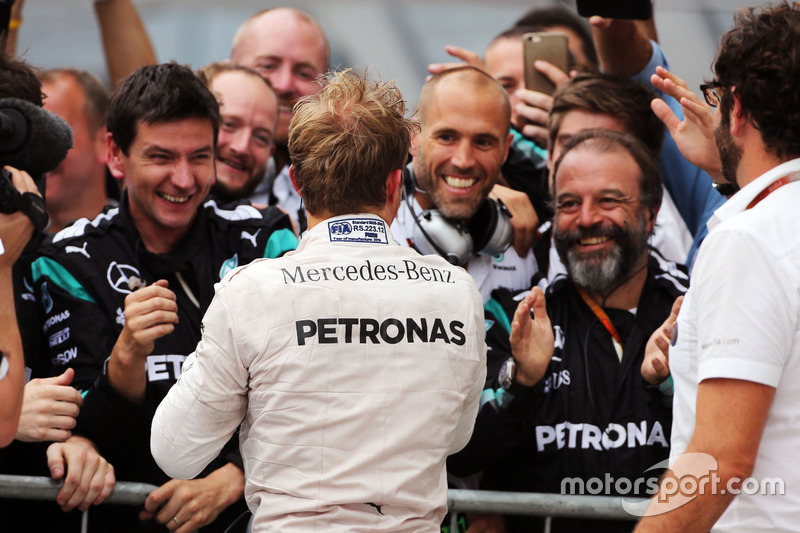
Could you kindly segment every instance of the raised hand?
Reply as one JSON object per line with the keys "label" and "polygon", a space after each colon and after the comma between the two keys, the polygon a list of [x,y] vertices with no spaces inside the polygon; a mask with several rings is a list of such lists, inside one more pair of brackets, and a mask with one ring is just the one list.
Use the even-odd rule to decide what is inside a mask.
{"label": "raised hand", "polygon": [[[543,147],[548,147],[548,132],[547,125],[550,111],[552,107],[553,97],[547,94],[526,89],[518,89],[515,95],[519,101],[516,105],[514,111],[519,118],[524,119],[521,130],[524,135]],[[569,79],[569,75],[547,61],[537,60],[533,65],[537,70],[557,85]]]}
{"label": "raised hand", "polygon": [[175,294],[169,289],[167,280],[160,280],[147,287],[134,291],[125,298],[125,324],[112,351],[108,366],[108,377],[113,387],[130,401],[138,403],[144,399],[146,385],[145,364],[147,356],[151,354],[157,339],[174,331],[175,324],[178,323],[178,311]]}
{"label": "raised hand", "polygon": [[654,386],[658,385],[662,382],[670,375],[669,364],[669,356],[668,352],[673,329],[679,313],[684,296],[680,296],[674,302],[669,316],[660,327],[655,330],[648,341],[646,345],[644,357],[641,369],[642,376],[649,384]]}
{"label": "raised hand", "polygon": [[474,52],[464,48],[451,45],[446,45],[444,50],[451,56],[460,60],[451,62],[433,63],[428,65],[428,70],[431,76],[450,69],[470,65],[483,70],[485,69],[483,62],[478,54]]}
{"label": "raised hand", "polygon": [[651,101],[651,108],[656,115],[666,126],[682,154],[688,161],[707,172],[715,181],[722,182],[721,164],[714,136],[714,126],[713,111],[699,96],[689,89],[685,81],[661,67],[657,67],[656,74],[651,75],[651,82],[655,88],[676,99],[680,104],[684,113],[684,119],[680,120],[664,101],[658,98]]}
{"label": "raised hand", "polygon": [[518,305],[512,321],[510,339],[513,355],[517,365],[516,381],[525,386],[534,386],[544,375],[554,352],[554,336],[551,322],[547,313],[545,298],[541,287],[535,286],[531,291]]}

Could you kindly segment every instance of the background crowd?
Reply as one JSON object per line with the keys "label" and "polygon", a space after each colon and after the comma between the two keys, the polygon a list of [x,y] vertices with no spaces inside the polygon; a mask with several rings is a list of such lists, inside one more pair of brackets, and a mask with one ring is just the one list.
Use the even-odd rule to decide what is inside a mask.
{"label": "background crowd", "polygon": [[[478,288],[485,307],[486,380],[472,440],[447,461],[451,486],[558,493],[560,479],[613,475],[654,479],[662,472],[646,470],[669,456],[673,387],[669,369],[655,341],[673,324],[713,211],[723,205],[736,178],[711,142],[712,110],[721,100],[712,87],[699,96],[674,70],[653,20],[581,18],[571,9],[559,7],[522,12],[479,46],[455,40],[446,60],[428,65],[429,82],[404,89],[404,97],[416,103],[419,130],[412,134],[408,164],[390,163],[403,198],[390,205],[394,240],[464,267]],[[326,33],[328,21],[291,8],[268,9],[246,18],[231,36],[227,53],[193,72],[176,64],[157,64],[162,54],[130,0],[105,0],[94,4],[110,84],[68,63],[35,73],[45,107],[71,125],[73,147],[63,162],[46,174],[46,199],[51,235],[40,248],[24,253],[13,271],[2,263],[4,283],[12,279],[21,339],[1,348],[15,357],[6,382],[21,382],[20,343],[25,349],[26,385],[13,444],[4,452],[4,471],[66,478],[56,505],[33,503],[7,505],[2,516],[11,527],[36,519],[41,525],[74,522],[77,514],[62,512],[101,503],[117,480],[141,480],[159,485],[141,510],[102,506],[94,527],[136,531],[223,531],[243,509],[249,456],[239,452],[236,433],[195,480],[170,479],[152,460],[148,438],[155,409],[181,375],[181,366],[203,334],[201,320],[213,297],[213,288],[228,272],[257,258],[277,258],[294,249],[304,230],[312,227],[340,193],[314,186],[324,171],[297,181],[306,149],[294,106],[324,87],[324,75],[342,57]],[[534,66],[558,86],[553,96],[525,89],[522,35],[530,31],[567,32],[574,70],[563,72],[544,62]],[[471,515],[463,522],[468,531],[527,531],[541,526],[538,520]],[[28,1],[16,0],[6,49],[13,55],[19,50]],[[626,531],[632,523],[564,521],[555,528]],[[25,173],[12,175],[18,189],[32,189]],[[5,80],[26,68],[7,59]],[[10,82],[0,96],[26,99]],[[442,506],[430,512],[434,522],[441,521]],[[368,65],[385,76],[389,70],[376,63]]]}

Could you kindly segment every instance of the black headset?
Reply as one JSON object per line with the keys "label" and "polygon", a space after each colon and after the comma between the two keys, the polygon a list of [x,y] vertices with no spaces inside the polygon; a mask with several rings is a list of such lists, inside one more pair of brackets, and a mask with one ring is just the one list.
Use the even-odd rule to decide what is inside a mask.
{"label": "black headset", "polygon": [[512,235],[510,220],[511,214],[503,203],[487,197],[481,203],[475,214],[466,224],[460,221],[448,218],[436,209],[428,209],[419,214],[414,209],[412,198],[416,191],[425,192],[417,187],[412,164],[408,164],[404,172],[403,198],[406,202],[415,222],[412,239],[415,248],[423,255],[438,254],[452,264],[462,266],[476,253],[495,255],[503,252],[510,246]]}

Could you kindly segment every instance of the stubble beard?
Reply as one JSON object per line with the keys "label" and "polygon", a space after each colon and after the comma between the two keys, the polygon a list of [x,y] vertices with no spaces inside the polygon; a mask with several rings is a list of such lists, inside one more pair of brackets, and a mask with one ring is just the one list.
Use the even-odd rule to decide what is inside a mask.
{"label": "stubble beard", "polygon": [[742,156],[741,149],[735,145],[729,130],[729,120],[723,116],[720,122],[714,130],[714,136],[716,145],[719,153],[722,173],[725,180],[739,189],[736,179],[737,170]]}
{"label": "stubble beard", "polygon": [[[432,175],[428,174],[426,169],[416,173],[416,177],[419,188],[424,191],[439,212],[447,218],[468,222],[477,212],[483,201],[488,195],[496,180],[496,176],[492,179],[486,181],[478,193],[469,197],[457,198],[452,197],[445,188],[444,184],[436,174]],[[422,168],[426,166],[423,159]]]}

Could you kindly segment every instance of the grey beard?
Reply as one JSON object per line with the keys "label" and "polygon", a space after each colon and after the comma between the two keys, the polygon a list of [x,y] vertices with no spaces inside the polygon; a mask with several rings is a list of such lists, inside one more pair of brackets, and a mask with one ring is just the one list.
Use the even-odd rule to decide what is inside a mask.
{"label": "grey beard", "polygon": [[[638,224],[634,227],[622,227],[614,226],[607,228],[586,229],[560,234],[556,229],[555,241],[557,251],[571,279],[578,285],[591,292],[602,293],[611,290],[627,276],[631,274],[648,246],[648,234],[644,217],[641,212],[637,218]],[[613,237],[617,243],[610,250],[597,252],[592,254],[580,254],[572,248],[572,243],[582,235],[587,236],[608,234]]]}
{"label": "grey beard", "polygon": [[614,283],[622,277],[623,260],[621,247],[617,246],[603,255],[597,262],[585,257],[581,258],[578,253],[573,250],[567,251],[567,261],[565,265],[572,280],[578,285],[591,292],[603,292],[611,288]]}

